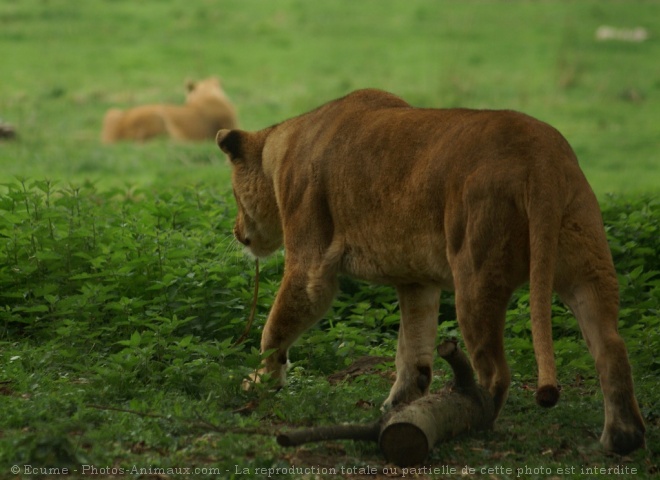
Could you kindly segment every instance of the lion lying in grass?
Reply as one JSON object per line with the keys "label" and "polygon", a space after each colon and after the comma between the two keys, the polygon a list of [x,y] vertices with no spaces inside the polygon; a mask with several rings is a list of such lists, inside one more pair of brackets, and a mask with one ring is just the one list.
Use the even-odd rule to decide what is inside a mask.
{"label": "lion lying in grass", "polygon": [[218,130],[224,128],[236,128],[237,124],[236,110],[221,87],[219,79],[214,76],[197,82],[188,82],[187,87],[188,91],[184,105],[153,104],[140,106],[126,110],[122,110],[114,108],[107,111],[104,118],[102,132],[102,142],[109,143],[125,140],[134,141],[144,141],[161,136],[167,136],[177,140],[196,141],[214,139]]}

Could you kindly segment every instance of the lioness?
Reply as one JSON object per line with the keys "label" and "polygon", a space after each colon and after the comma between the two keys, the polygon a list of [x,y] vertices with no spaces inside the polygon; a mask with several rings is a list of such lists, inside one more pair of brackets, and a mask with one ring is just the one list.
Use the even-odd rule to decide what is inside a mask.
{"label": "lioness", "polygon": [[111,109],[105,114],[102,131],[102,142],[110,143],[122,140],[143,141],[159,136],[168,136],[177,140],[200,140],[213,139],[220,128],[237,128],[237,115],[234,107],[221,87],[219,79],[214,77],[196,82],[187,82],[187,94],[185,106],[158,104],[140,106],[127,110]]}
{"label": "lioness", "polygon": [[275,350],[262,369],[284,381],[288,348],[327,311],[337,290],[339,272],[396,287],[402,316],[396,358],[397,377],[385,405],[410,401],[427,393],[431,379],[441,289],[454,289],[458,322],[480,383],[492,393],[498,413],[506,400],[510,379],[503,343],[504,314],[513,291],[529,279],[533,344],[538,366],[537,403],[552,407],[559,398],[552,342],[551,299],[554,289],[575,313],[588,347],[595,360],[604,397],[605,421],[601,442],[607,449],[624,454],[644,445],[645,428],[635,396],[626,347],[617,331],[618,285],[598,204],[567,141],[551,126],[514,111],[415,108],[392,94],[367,88],[328,103],[308,113],[260,131],[220,130],[216,142],[231,160],[238,213],[233,234],[257,257],[267,256],[284,244],[287,258],[282,283],[262,334],[261,351]]}

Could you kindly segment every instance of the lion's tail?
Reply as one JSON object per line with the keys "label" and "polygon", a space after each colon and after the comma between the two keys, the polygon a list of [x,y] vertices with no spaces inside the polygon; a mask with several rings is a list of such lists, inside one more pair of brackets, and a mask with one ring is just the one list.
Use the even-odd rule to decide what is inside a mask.
{"label": "lion's tail", "polygon": [[555,199],[563,199],[561,185],[553,184],[550,179],[557,177],[553,175],[540,175],[530,182],[527,209],[529,224],[530,258],[530,307],[533,344],[538,370],[538,388],[536,394],[536,400],[539,405],[546,407],[554,406],[559,398],[552,334],[551,308],[555,270],[557,261],[559,237],[563,213],[562,205]]}

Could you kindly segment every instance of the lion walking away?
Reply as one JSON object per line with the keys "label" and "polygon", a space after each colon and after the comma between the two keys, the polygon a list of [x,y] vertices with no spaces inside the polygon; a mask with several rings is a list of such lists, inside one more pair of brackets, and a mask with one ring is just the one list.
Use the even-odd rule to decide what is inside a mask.
{"label": "lion walking away", "polygon": [[125,110],[114,108],[107,111],[104,118],[101,138],[104,143],[111,143],[119,141],[145,141],[158,137],[169,137],[176,140],[187,141],[212,140],[220,128],[236,128],[238,124],[236,110],[222,88],[218,78],[211,77],[197,82],[188,82],[186,101],[184,105],[153,104],[140,106]]}
{"label": "lion walking away", "polygon": [[458,322],[480,384],[494,396],[496,413],[504,406],[511,379],[504,352],[503,333],[507,303],[516,288],[529,281],[533,344],[538,368],[537,403],[552,407],[559,398],[552,339],[551,298],[554,290],[573,311],[595,363],[603,392],[605,419],[601,442],[607,449],[623,454],[644,446],[645,428],[634,393],[632,374],[624,342],[617,330],[618,284],[598,204],[569,144],[556,129],[529,116],[511,111],[414,108],[397,96],[369,88],[355,92],[302,115],[254,133],[228,128],[218,132],[216,142],[232,161],[232,184],[239,208],[233,234],[254,256],[267,256],[284,244],[287,259],[282,282],[263,331],[260,350],[276,352],[265,360],[262,370],[284,382],[289,346],[327,311],[336,293],[339,273],[395,287],[399,300],[401,320],[396,358],[397,377],[385,405],[409,402],[428,393],[432,370],[441,289],[454,290]]}

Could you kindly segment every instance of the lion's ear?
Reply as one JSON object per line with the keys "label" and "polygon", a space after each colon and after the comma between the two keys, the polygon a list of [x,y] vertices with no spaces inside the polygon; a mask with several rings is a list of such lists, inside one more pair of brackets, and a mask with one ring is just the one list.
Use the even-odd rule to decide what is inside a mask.
{"label": "lion's ear", "polygon": [[216,142],[221,150],[228,155],[231,161],[234,162],[242,156],[242,132],[239,130],[220,129],[216,136]]}
{"label": "lion's ear", "polygon": [[188,79],[185,83],[186,90],[187,92],[191,92],[195,89],[196,85],[195,81]]}

